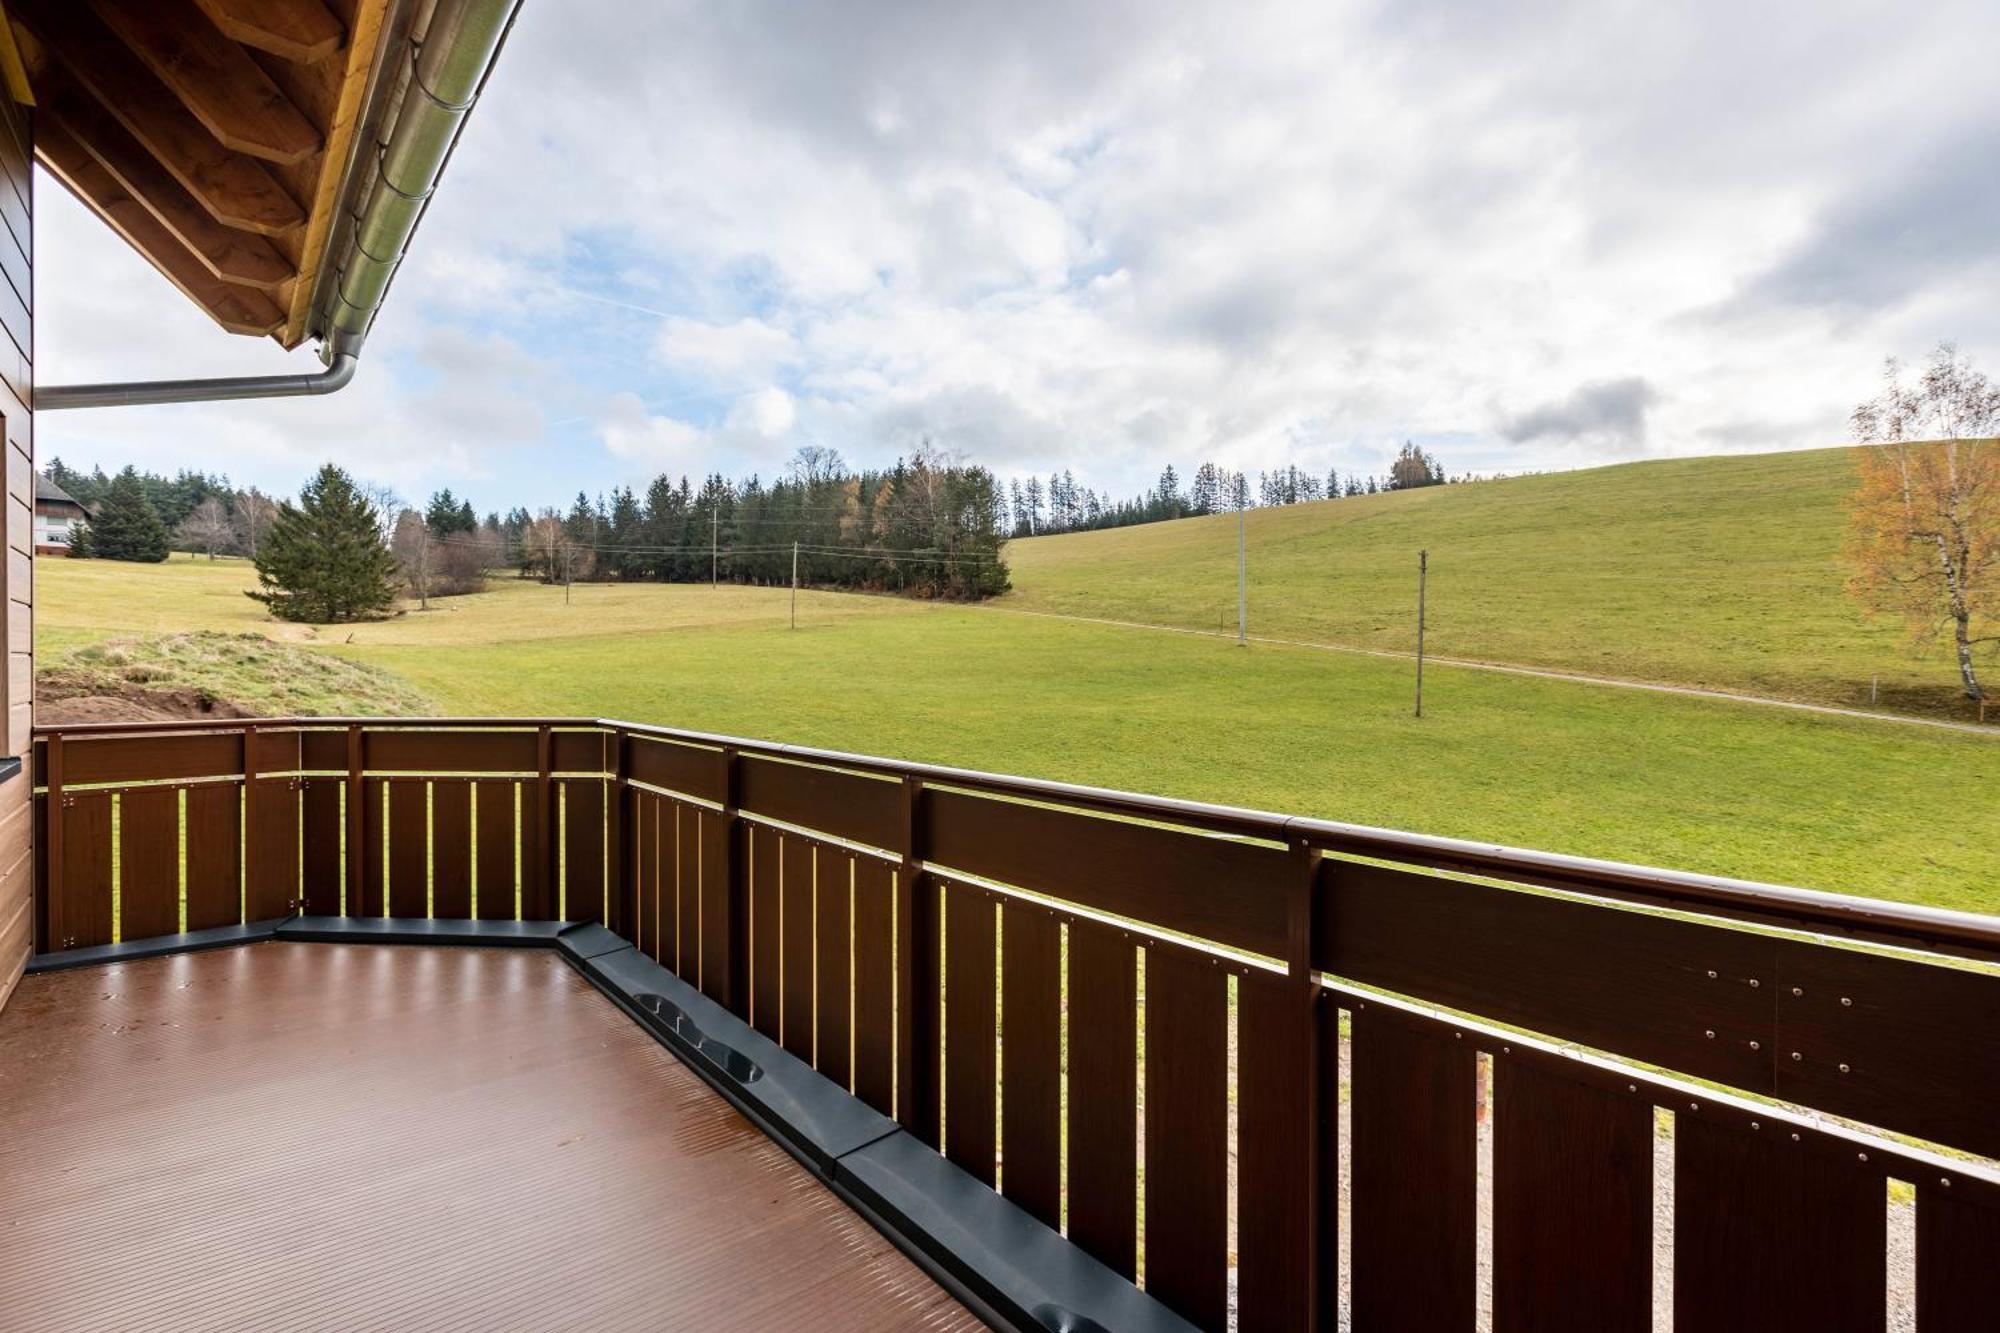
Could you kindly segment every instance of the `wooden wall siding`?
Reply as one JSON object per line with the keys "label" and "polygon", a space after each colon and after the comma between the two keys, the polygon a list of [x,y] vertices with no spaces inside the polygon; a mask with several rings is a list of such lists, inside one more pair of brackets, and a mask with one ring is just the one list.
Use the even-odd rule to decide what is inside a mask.
{"label": "wooden wall siding", "polygon": [[[0,713],[4,713],[5,754],[30,761],[33,714],[33,532],[34,454],[31,410],[33,378],[33,146],[31,112],[0,95],[0,227],[0,433],[4,433],[5,480],[4,569],[0,569],[0,620],[7,668],[0,684]],[[35,815],[31,780],[24,776],[0,785],[0,1008],[4,1007],[37,944]]]}
{"label": "wooden wall siding", "polygon": [[[1019,1204],[1201,1326],[1291,1330],[1326,1320],[1339,1296],[1340,1106],[1351,1108],[1350,1289],[1357,1328],[1469,1330],[1477,1316],[1478,1063],[1491,1061],[1493,1330],[1650,1328],[1654,1301],[1654,1123],[1662,1108],[1675,1117],[1673,1270],[1678,1328],[1879,1329],[1885,1324],[1888,1180],[1918,1184],[1917,1299],[1929,1327],[1978,1327],[1994,1306],[2000,1174],[1627,1063],[1576,1056],[1567,1041],[1976,1149],[1991,1141],[2000,976],[1955,965],[1865,952],[1329,856],[1308,841],[1294,849],[1105,817],[1106,804],[1058,808],[883,777],[571,720],[507,725],[489,747],[470,724],[438,724],[437,768],[424,768],[423,727],[314,729],[200,727],[44,738],[40,815],[53,839],[40,910],[69,945],[221,924],[271,909],[261,879],[296,885],[307,906],[377,915],[604,918],[642,948]],[[1266,945],[1305,960],[1303,976],[1202,942]],[[1351,1017],[1350,1080],[1342,1087],[1342,1013]],[[960,877],[973,869],[1026,892]],[[884,794],[902,803],[892,833]]]}

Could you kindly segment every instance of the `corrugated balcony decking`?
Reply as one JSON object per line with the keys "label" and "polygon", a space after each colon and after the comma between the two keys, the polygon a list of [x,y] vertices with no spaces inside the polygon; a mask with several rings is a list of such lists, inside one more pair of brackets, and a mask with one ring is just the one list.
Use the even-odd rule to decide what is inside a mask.
{"label": "corrugated balcony decking", "polygon": [[0,1020],[0,1327],[23,1330],[362,1329],[975,1328],[979,1323],[776,1145],[550,952],[269,943],[26,978]]}

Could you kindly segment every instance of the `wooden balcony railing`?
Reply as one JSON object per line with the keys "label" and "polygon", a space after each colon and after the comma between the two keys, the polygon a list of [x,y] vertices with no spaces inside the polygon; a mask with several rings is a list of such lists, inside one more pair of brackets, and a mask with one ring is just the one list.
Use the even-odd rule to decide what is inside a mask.
{"label": "wooden balcony railing", "polygon": [[[1890,1182],[1914,1188],[1918,1329],[1989,1328],[2000,1301],[2000,1177],[1983,1158],[2000,1157],[2000,974],[2000,920],[1154,798],[606,721],[552,719],[303,719],[42,729],[35,740],[40,829],[39,948],[78,949],[292,914],[599,921],[1201,1326],[1298,1329],[1330,1318],[1339,1288],[1350,1288],[1354,1327],[1372,1332],[1472,1328],[1481,1247],[1490,1245],[1494,1329],[1652,1329],[1657,1185],[1671,1185],[1672,1311],[1677,1329],[1884,1329]],[[1655,1167],[1662,1111],[1672,1116],[1671,1167]],[[1479,1188],[1481,1134],[1491,1136],[1490,1205]],[[1344,1225],[1337,1159],[1353,1162]]]}

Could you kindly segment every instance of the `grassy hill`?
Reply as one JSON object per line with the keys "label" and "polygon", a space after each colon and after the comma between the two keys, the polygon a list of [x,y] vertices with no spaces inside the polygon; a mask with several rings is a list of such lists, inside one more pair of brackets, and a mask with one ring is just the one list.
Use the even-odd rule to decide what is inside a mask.
{"label": "grassy hill", "polygon": [[[1968,716],[1946,652],[1938,645],[1913,654],[1896,622],[1868,619],[1846,592],[1838,556],[1846,523],[1843,502],[1858,484],[1853,449],[1659,461],[1251,511],[1247,518],[1251,633],[1402,652],[1414,647],[1418,550],[1430,550],[1427,647],[1438,654],[1863,707],[1878,676],[1882,707],[1937,716]],[[1235,633],[1237,517],[1221,515],[1138,527],[1013,541],[1007,548],[1016,587],[1003,606]]]}
{"label": "grassy hill", "polygon": [[1960,807],[1937,792],[2000,790],[2000,738],[1458,669],[1430,673],[1425,720],[1410,717],[1408,663],[1065,621],[812,591],[800,597],[799,630],[789,630],[786,590],[646,585],[578,585],[567,604],[562,590],[502,578],[486,593],[375,624],[314,629],[276,624],[240,593],[254,581],[244,562],[175,560],[159,567],[45,560],[38,565],[37,636],[46,657],[138,630],[255,632],[294,642],[298,652],[370,666],[377,689],[396,679],[447,713],[606,715],[1281,810],[1463,837],[1975,909],[2000,910],[2000,839],[1969,832]]}

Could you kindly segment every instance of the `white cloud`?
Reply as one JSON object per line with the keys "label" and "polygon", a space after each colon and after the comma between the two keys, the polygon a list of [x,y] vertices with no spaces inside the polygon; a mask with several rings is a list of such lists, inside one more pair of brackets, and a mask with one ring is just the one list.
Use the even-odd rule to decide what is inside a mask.
{"label": "white cloud", "polygon": [[607,413],[598,426],[606,449],[617,458],[640,464],[652,472],[699,471],[702,462],[698,448],[705,436],[698,427],[668,416],[650,415],[637,395],[621,392],[611,399]]}
{"label": "white cloud", "polygon": [[[502,504],[641,480],[646,469],[767,471],[806,438],[878,464],[929,434],[1003,471],[1070,467],[1121,492],[1147,485],[1164,462],[1379,470],[1404,436],[1448,440],[1447,465],[1511,470],[1628,456],[1828,444],[1885,353],[1915,354],[1948,334],[1991,369],[2000,366],[2000,309],[1989,298],[1994,260],[1976,220],[1991,213],[2000,10],[1941,0],[1883,18],[1863,0],[1750,7],[1713,0],[1641,9],[1556,0],[1500,8],[1459,0],[1386,6],[1255,0],[1113,0],[966,6],[878,0],[806,8],[754,0],[527,6],[390,301],[350,408],[221,409],[190,439],[181,418],[91,426],[90,449],[251,471],[335,448],[433,485],[458,466],[489,469]],[[274,358],[206,330],[150,272],[101,266],[67,237],[43,251],[43,276],[70,275],[44,314],[43,374],[188,373],[192,359],[235,372]],[[67,454],[81,437],[54,423],[39,428]],[[583,447],[556,423],[598,423]]]}

